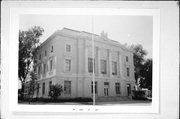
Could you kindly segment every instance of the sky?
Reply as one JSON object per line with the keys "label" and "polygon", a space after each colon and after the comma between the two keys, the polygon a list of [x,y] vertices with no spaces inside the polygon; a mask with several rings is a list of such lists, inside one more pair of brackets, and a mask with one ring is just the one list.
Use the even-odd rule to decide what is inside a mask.
{"label": "sky", "polygon": [[108,38],[119,42],[122,44],[132,45],[141,44],[143,47],[148,53],[146,58],[152,58],[152,52],[153,30],[153,17],[151,16],[134,16],[112,15],[106,15],[102,16],[98,15],[94,16],[82,15],[21,15],[19,21],[19,29],[22,30],[28,30],[28,29],[33,27],[34,26],[41,26],[44,30],[43,35],[40,39],[41,43],[46,40],[49,36],[53,34],[55,31],[63,29],[64,27],[80,31],[84,31],[92,33],[92,29],[93,27],[93,32],[98,35],[100,35],[102,31],[103,31],[108,34]]}

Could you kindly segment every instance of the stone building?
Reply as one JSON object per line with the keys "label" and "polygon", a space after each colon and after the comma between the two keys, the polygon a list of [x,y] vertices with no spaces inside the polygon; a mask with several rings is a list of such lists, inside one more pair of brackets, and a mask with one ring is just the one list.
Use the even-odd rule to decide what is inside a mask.
{"label": "stone building", "polygon": [[[94,76],[95,84],[95,93],[96,99],[105,98],[115,98],[130,97],[134,89],[135,83],[134,71],[133,56],[133,52],[129,49],[119,43],[108,38],[107,35],[103,32],[99,35],[94,34],[83,31],[78,31],[66,28],[61,29],[52,34],[46,41],[41,44],[40,49],[38,56],[39,62],[38,60],[37,69],[39,90],[35,91],[35,97],[49,98],[48,94],[50,85],[58,83],[62,85],[64,90],[61,96],[63,98],[74,98],[79,97],[92,98],[93,87],[92,82]],[[92,38],[95,40],[92,43]]]}

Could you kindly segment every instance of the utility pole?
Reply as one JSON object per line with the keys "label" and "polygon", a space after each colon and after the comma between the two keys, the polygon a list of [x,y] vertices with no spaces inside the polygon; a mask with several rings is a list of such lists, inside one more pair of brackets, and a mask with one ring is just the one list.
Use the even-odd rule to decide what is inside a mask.
{"label": "utility pole", "polygon": [[94,24],[93,15],[92,17],[92,56],[93,62],[92,60],[93,64],[93,77],[92,75],[93,81],[93,105],[95,105],[95,80],[94,77],[95,79],[94,75],[95,71],[94,73],[95,69],[94,64],[95,59],[94,61]]}

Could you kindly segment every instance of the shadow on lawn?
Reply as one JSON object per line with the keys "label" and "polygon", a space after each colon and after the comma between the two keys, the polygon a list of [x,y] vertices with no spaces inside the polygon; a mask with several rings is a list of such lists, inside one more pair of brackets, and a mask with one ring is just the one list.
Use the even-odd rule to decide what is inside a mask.
{"label": "shadow on lawn", "polygon": [[87,102],[91,102],[94,101],[90,98],[78,98],[64,99],[58,99],[44,98],[26,98],[24,99],[18,99],[18,103],[20,104],[23,103],[21,104],[26,103],[30,103],[28,104],[33,103],[41,103],[39,104],[48,103],[60,103],[71,102],[75,102],[87,104]]}

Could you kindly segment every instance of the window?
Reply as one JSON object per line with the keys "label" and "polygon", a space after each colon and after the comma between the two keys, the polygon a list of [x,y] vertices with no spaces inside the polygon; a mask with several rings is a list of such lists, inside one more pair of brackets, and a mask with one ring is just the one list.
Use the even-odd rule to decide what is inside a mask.
{"label": "window", "polygon": [[120,94],[120,83],[115,83],[115,88],[116,94]]}
{"label": "window", "polygon": [[67,44],[66,45],[66,52],[71,52],[71,45]]}
{"label": "window", "polygon": [[53,52],[53,46],[51,46],[51,52]]}
{"label": "window", "polygon": [[50,61],[50,71],[52,71],[52,70],[53,66],[52,68],[53,62],[52,58]]}
{"label": "window", "polygon": [[112,75],[117,75],[117,62],[114,62],[113,60],[112,65]]}
{"label": "window", "polygon": [[39,54],[39,60],[41,60],[41,54]]}
{"label": "window", "polygon": [[88,58],[88,72],[92,73],[95,66],[95,59],[94,62],[94,68],[93,65],[93,58]]}
{"label": "window", "polygon": [[126,62],[128,62],[128,56],[126,56]]}
{"label": "window", "polygon": [[[95,83],[95,94],[97,94],[97,80]],[[93,95],[93,82],[91,82],[91,92]]]}
{"label": "window", "polygon": [[105,87],[106,86],[109,86],[109,82],[104,82]]}
{"label": "window", "polygon": [[129,70],[131,69],[127,68],[127,74],[128,78],[130,75],[130,71]]}
{"label": "window", "polygon": [[52,84],[52,81],[49,81],[49,92]]}
{"label": "window", "polygon": [[71,81],[64,81],[64,93],[67,94],[71,94]]}
{"label": "window", "polygon": [[42,94],[43,96],[45,93],[45,83],[43,83]]}
{"label": "window", "polygon": [[128,97],[131,93],[131,85],[129,84],[126,85],[127,89],[127,95]]}
{"label": "window", "polygon": [[101,72],[102,74],[106,74],[106,60],[101,60]]}
{"label": "window", "polygon": [[44,65],[43,69],[44,67],[43,72],[45,75],[46,71],[46,64],[44,64]]}
{"label": "window", "polygon": [[48,63],[47,61],[46,68],[46,72],[50,71],[49,70]]}
{"label": "window", "polygon": [[70,59],[66,59],[65,62],[65,71],[70,72],[71,70],[71,60]]}
{"label": "window", "polygon": [[39,95],[39,82],[37,85],[37,98]]}
{"label": "window", "polygon": [[45,49],[45,56],[47,56],[47,51]]}
{"label": "window", "polygon": [[42,74],[41,73],[41,65],[39,65],[38,68],[38,75]]}

